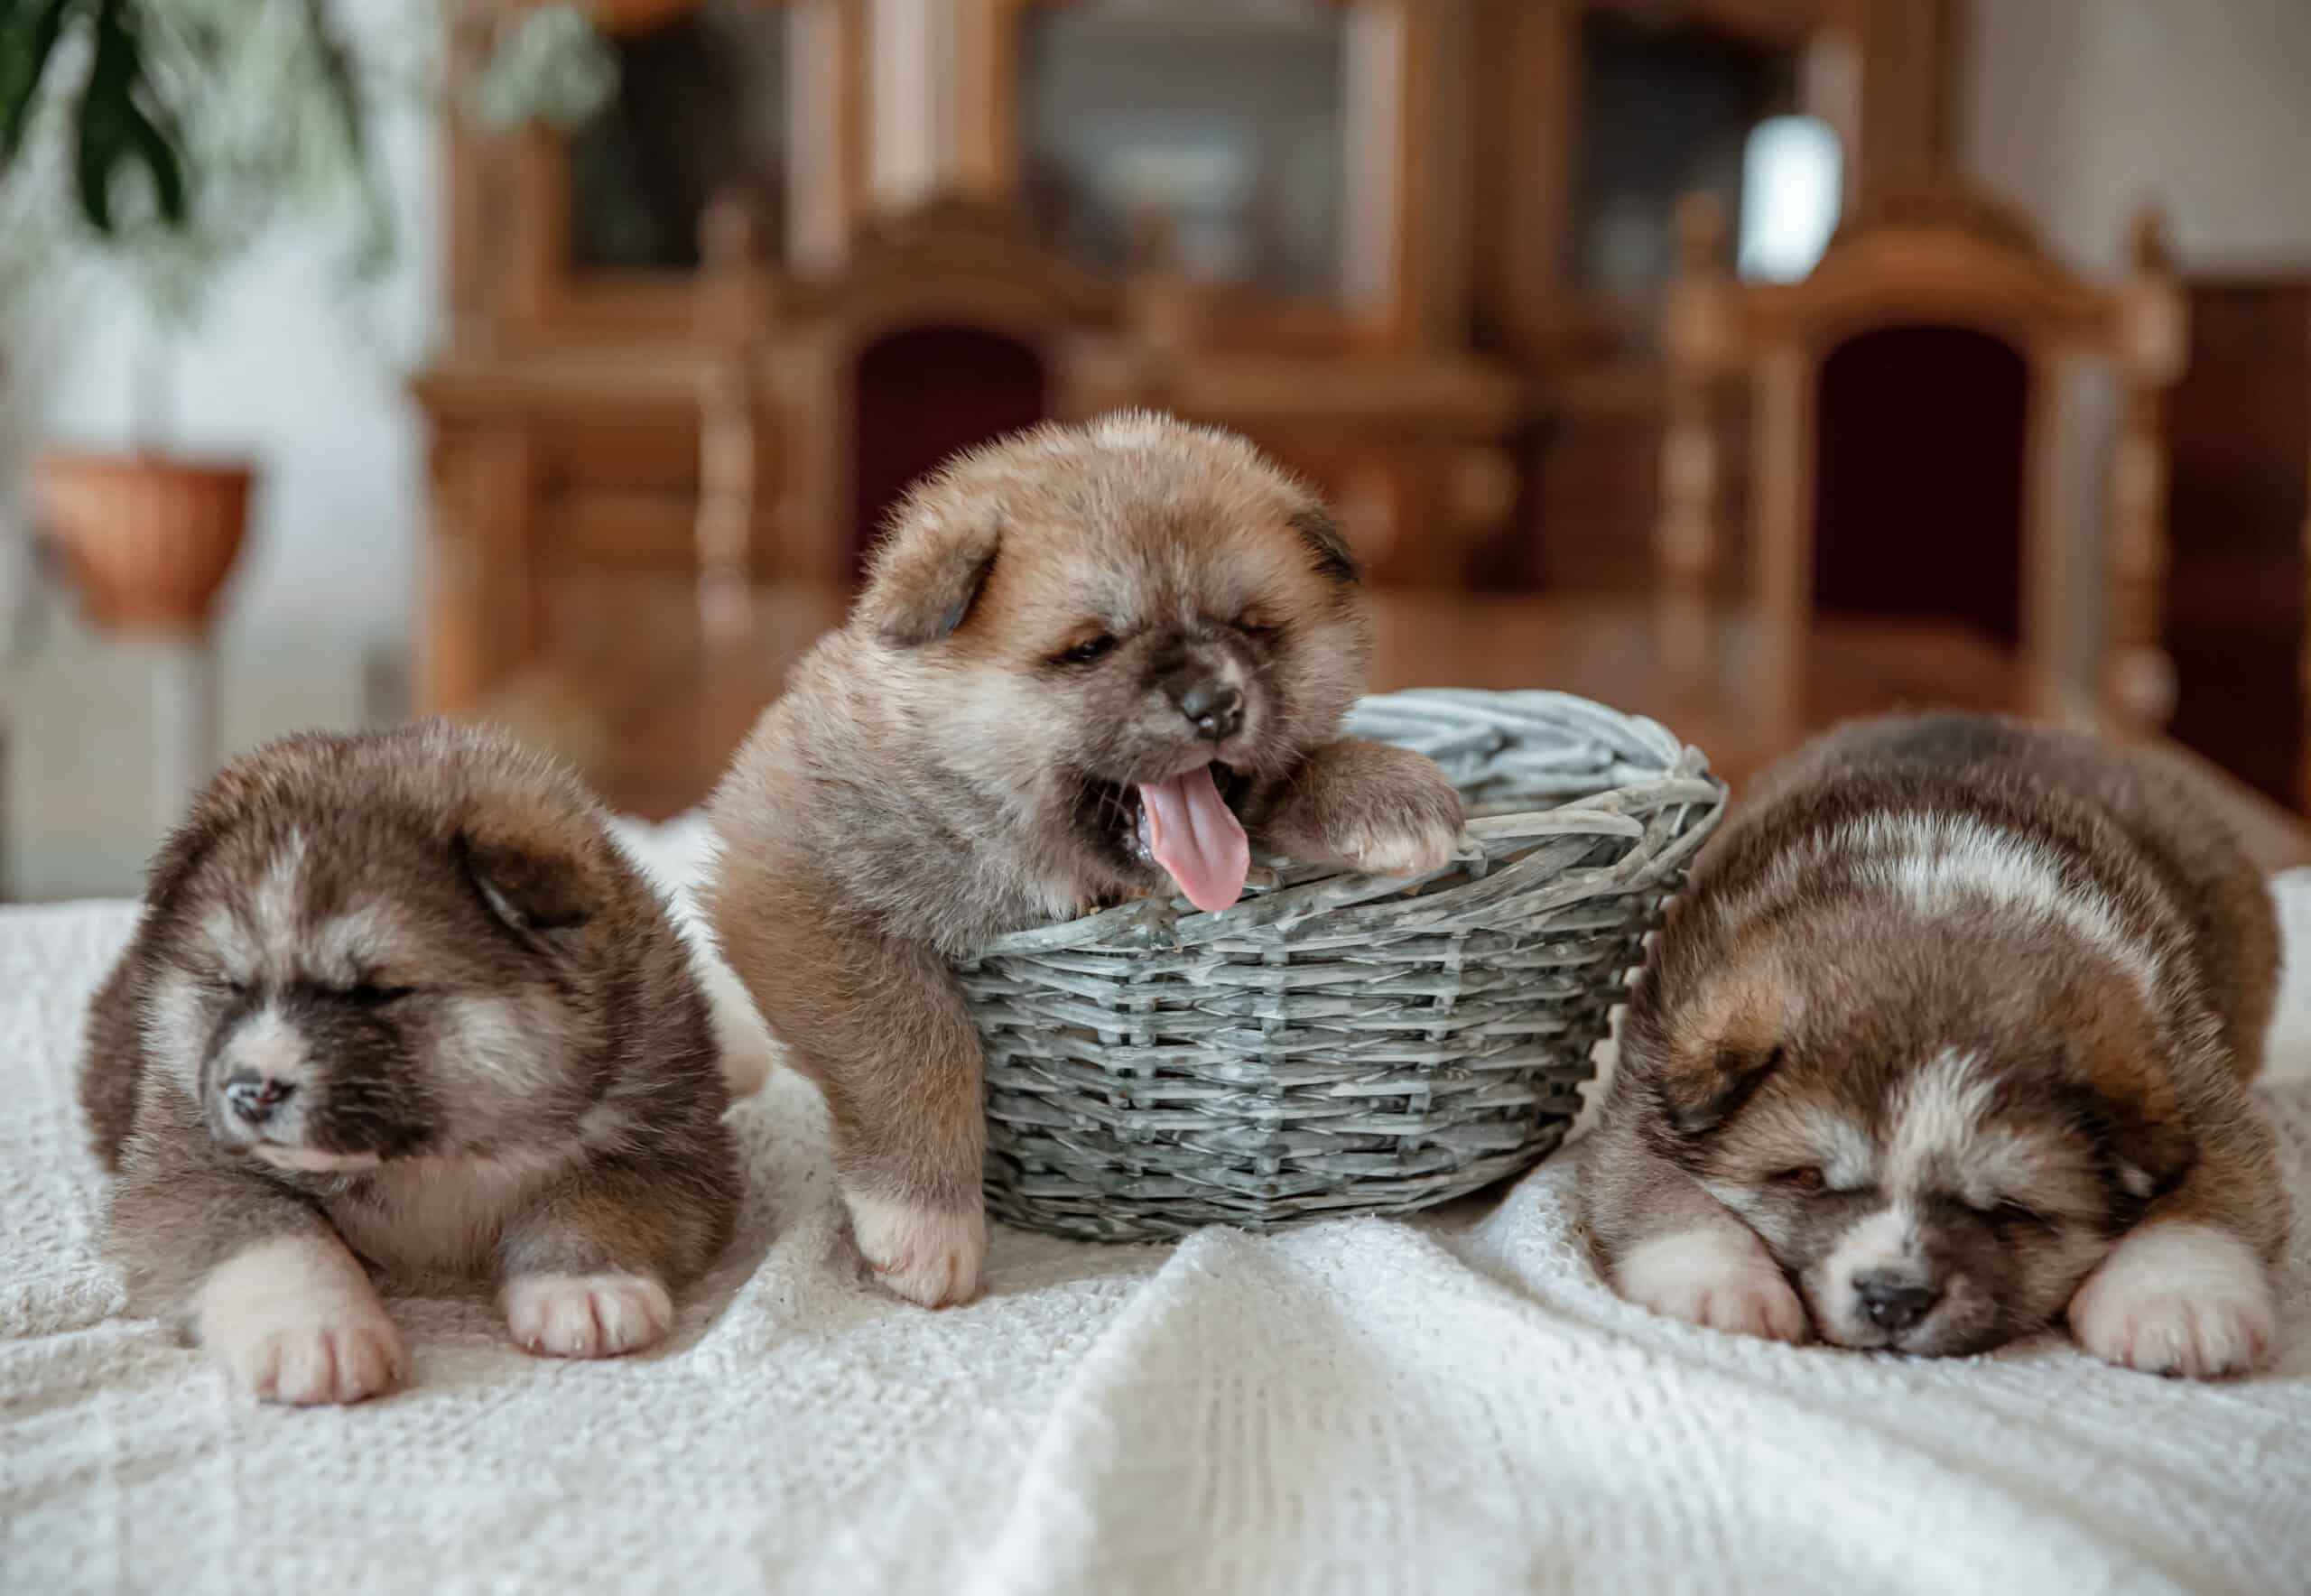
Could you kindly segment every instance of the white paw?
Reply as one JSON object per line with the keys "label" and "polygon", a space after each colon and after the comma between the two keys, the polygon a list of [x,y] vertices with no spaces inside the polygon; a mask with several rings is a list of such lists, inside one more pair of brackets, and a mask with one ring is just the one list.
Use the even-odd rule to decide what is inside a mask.
{"label": "white paw", "polygon": [[356,1259],[334,1239],[302,1236],[263,1242],[232,1257],[209,1276],[195,1303],[195,1321],[200,1341],[243,1387],[261,1399],[299,1406],[357,1403],[393,1389],[402,1380],[407,1359],[401,1336]]}
{"label": "white paw", "polygon": [[983,1209],[975,1202],[968,1210],[933,1209],[859,1193],[845,1194],[859,1253],[884,1285],[902,1296],[923,1306],[938,1307],[962,1303],[974,1294],[988,1244]]}
{"label": "white paw", "polygon": [[646,1350],[664,1341],[673,1323],[673,1313],[670,1294],[659,1281],[646,1276],[616,1271],[584,1276],[537,1275],[518,1276],[505,1283],[499,1302],[514,1340],[526,1350],[540,1355],[586,1359],[613,1357]]}
{"label": "white paw", "polygon": [[1651,1239],[1630,1251],[1613,1269],[1613,1283],[1624,1297],[1655,1313],[1725,1332],[1794,1343],[1806,1340],[1809,1322],[1798,1296],[1758,1241],[1746,1231],[1715,1226]]}
{"label": "white paw", "polygon": [[1390,877],[1426,876],[1443,869],[1456,858],[1462,833],[1458,825],[1407,814],[1401,820],[1359,826],[1346,840],[1342,853],[1360,873]]}
{"label": "white paw", "polygon": [[2069,1321],[2074,1335],[2084,1350],[2113,1364],[2164,1375],[2204,1378],[2247,1371],[2266,1359],[2277,1340],[2275,1292],[2260,1260],[2246,1244],[2227,1231],[2186,1223],[2153,1224],[2132,1231],[2089,1277],[2070,1303]]}

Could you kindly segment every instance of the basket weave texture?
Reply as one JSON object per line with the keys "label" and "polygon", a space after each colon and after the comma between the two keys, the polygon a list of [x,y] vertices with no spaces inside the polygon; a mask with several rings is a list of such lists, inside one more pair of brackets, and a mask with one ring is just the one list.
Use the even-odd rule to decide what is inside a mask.
{"label": "basket weave texture", "polygon": [[1556,1146],[1582,1104],[1578,1090],[1664,902],[1722,813],[1726,793],[1700,755],[1657,724],[1560,693],[1436,691],[1367,698],[1348,729],[1434,757],[1462,788],[1470,820],[1457,861],[1442,873],[1407,883],[1266,860],[1234,908],[1205,914],[1178,898],[1151,898],[1001,938],[957,968],[987,1050],[987,1198],[991,1214],[1014,1224],[1081,1238],[1123,1241],[1174,1237],[1213,1222],[1258,1229],[1324,1213],[1404,1211],[1456,1198],[1527,1168]]}

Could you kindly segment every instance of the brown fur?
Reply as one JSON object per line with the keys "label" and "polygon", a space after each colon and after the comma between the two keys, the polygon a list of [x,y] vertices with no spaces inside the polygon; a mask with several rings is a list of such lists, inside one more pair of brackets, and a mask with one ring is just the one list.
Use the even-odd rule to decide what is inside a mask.
{"label": "brown fur", "polygon": [[[203,1285],[219,1267],[263,1242],[298,1235],[350,1246],[374,1267],[399,1275],[479,1269],[507,1280],[543,1271],[633,1274],[676,1289],[701,1271],[729,1234],[739,1191],[734,1149],[720,1118],[728,1105],[704,999],[664,903],[612,842],[599,811],[573,776],[493,734],[434,723],[370,737],[292,737],[239,760],[217,778],[158,854],[135,937],[90,1007],[79,1089],[97,1155],[116,1174],[107,1239],[141,1309],[191,1325]],[[277,1068],[291,1097],[255,1127],[232,1108],[228,1081]],[[276,1167],[274,1158],[333,1159],[333,1169]]]}
{"label": "brown fur", "polygon": [[[1974,1351],[2051,1323],[2121,1240],[2141,1226],[2192,1224],[2235,1237],[2268,1267],[2281,1251],[2288,1219],[2271,1142],[2244,1085],[2259,1066],[2278,973],[2279,933],[2265,886],[2192,774],[2170,761],[1991,719],[1953,715],[1865,722],[1829,735],[1769,775],[1708,850],[1660,940],[1623,1025],[1621,1062],[1585,1162],[1581,1206],[1601,1263],[1612,1276],[1640,1246],[1682,1233],[1754,1232],[1825,1336],[1919,1352]],[[1919,1281],[1938,1294],[1929,1317],[1882,1336],[1830,1273],[1865,1220],[1883,1224],[1898,1161]],[[2006,881],[2034,879],[2061,907],[2035,912],[2024,888],[1954,890],[1911,849],[1920,817],[1996,838]],[[2187,1349],[2151,1366],[2204,1373]],[[1841,1178],[1828,1146],[1869,1172]],[[1937,1126],[1955,1139],[1926,1156]]]}
{"label": "brown fur", "polygon": [[[895,519],[850,622],[801,663],[711,802],[722,852],[703,901],[729,962],[831,1106],[841,1179],[868,1257],[901,1292],[930,1304],[968,1296],[977,1272],[982,1128],[980,1047],[946,960],[997,934],[1155,890],[1163,877],[1128,848],[1131,784],[1167,775],[1200,742],[1163,693],[1167,673],[1224,666],[1247,680],[1244,728],[1210,748],[1228,772],[1227,798],[1258,839],[1304,860],[1420,871],[1448,859],[1461,825],[1457,793],[1433,763],[1393,748],[1338,738],[1341,719],[1359,692],[1369,640],[1352,560],[1315,499],[1237,437],[1135,414],[1078,428],[1045,427],[961,459],[913,491]],[[921,1246],[884,1239],[860,1209],[867,1199],[914,1216],[895,1229],[946,1237]]]}

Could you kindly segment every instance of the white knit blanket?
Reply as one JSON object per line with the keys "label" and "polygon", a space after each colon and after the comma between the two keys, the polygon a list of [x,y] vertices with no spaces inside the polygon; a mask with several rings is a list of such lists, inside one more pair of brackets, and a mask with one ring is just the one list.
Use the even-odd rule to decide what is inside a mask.
{"label": "white knit blanket", "polygon": [[[980,1299],[937,1314],[898,1304],[862,1281],[838,1213],[815,1094],[787,1074],[738,1111],[751,1191],[738,1239],[660,1354],[603,1365],[538,1361],[511,1346],[484,1294],[394,1302],[414,1362],[407,1392],[346,1412],[262,1408],[152,1324],[129,1319],[95,1246],[100,1183],[71,1107],[70,1074],[81,1004],[130,924],[126,906],[103,905],[0,914],[0,1591],[529,1590],[1072,1592],[1674,1591],[2276,1591],[2311,1589],[2311,1220],[2288,1259],[2283,1350],[2275,1371],[2231,1386],[2173,1384],[2096,1365],[2052,1336],[1983,1359],[1926,1363],[1722,1337],[1653,1318],[1612,1298],[1575,1245],[1562,1161],[1500,1199],[1417,1222],[1325,1221],[1267,1240],[1212,1229],[1174,1248],[1105,1248],[998,1229]],[[2311,1216],[2311,1081],[2269,1087],[2298,1210]],[[2311,1043],[2311,973],[2297,969],[2281,1032]],[[2311,944],[2311,878],[2284,884],[2297,951]]]}

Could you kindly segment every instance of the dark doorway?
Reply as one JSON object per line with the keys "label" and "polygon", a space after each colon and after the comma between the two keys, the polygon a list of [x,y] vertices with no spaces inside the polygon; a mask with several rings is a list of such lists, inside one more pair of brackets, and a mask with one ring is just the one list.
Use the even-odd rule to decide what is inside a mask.
{"label": "dark doorway", "polygon": [[1046,415],[1044,370],[1033,350],[1007,338],[969,328],[932,326],[896,332],[868,346],[859,356],[855,374],[854,496],[852,541],[855,574],[905,487],[957,451],[1040,422]]}
{"label": "dark doorway", "polygon": [[1835,349],[1823,364],[1817,405],[1814,601],[1821,613],[1926,615],[1962,618],[2009,643],[2018,637],[2028,385],[2028,367],[2018,351],[1991,336],[1960,329],[1917,326],[1889,329],[1853,339]]}

